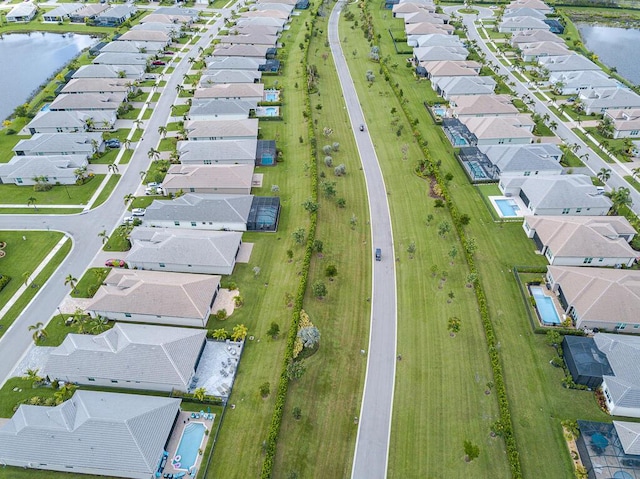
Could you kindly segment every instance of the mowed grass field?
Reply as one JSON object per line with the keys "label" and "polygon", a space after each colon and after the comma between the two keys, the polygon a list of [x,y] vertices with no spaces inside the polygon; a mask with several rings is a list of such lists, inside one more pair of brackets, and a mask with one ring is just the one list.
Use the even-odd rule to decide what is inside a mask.
{"label": "mowed grass field", "polygon": [[[583,418],[606,421],[609,417],[599,411],[592,393],[564,389],[561,385],[562,373],[548,364],[555,353],[544,341],[544,336],[533,334],[526,315],[526,309],[511,271],[514,265],[545,265],[545,259],[534,253],[535,245],[525,236],[520,223],[494,223],[476,188],[470,185],[440,129],[432,123],[422,104],[427,83],[417,83],[409,69],[403,67],[404,57],[395,55],[389,41],[382,34],[381,43],[382,56],[390,54],[390,63],[398,63],[399,67],[391,70],[391,82],[398,82],[412,116],[420,120],[416,127],[427,141],[432,157],[442,161],[441,171],[454,174],[449,186],[454,201],[460,212],[468,214],[471,220],[466,232],[477,241],[476,262],[487,297],[491,319],[498,337],[515,434],[520,454],[524,477],[571,477],[573,473],[570,458],[562,436],[560,420]],[[480,447],[480,462],[484,455],[492,455],[491,462],[500,460],[504,466],[493,470],[482,468],[475,473],[464,473],[464,477],[509,477],[509,472],[504,459],[503,444],[496,450],[488,449],[486,440],[477,442]],[[433,435],[428,442],[407,452],[398,447],[392,448],[390,464],[404,463],[409,467],[414,455],[431,455],[431,447],[438,447],[443,438]],[[379,32],[391,22],[402,22],[385,17],[385,12],[371,8]],[[442,376],[448,379],[447,358],[441,355],[431,354],[431,363],[442,369]],[[472,424],[479,421],[482,411],[467,411],[460,407],[460,414],[468,413]],[[396,420],[393,427],[400,437],[408,436],[408,430]],[[439,474],[436,469],[428,471],[429,477],[451,477],[450,472]],[[432,338],[422,337],[422,349],[430,349]],[[473,382],[467,378],[467,384],[457,386],[464,389],[474,388]],[[441,421],[439,410],[427,421]],[[456,339],[467,333],[465,321],[463,317],[462,330]],[[478,360],[472,355],[468,360],[474,365]],[[401,393],[399,387],[396,391],[397,406]],[[451,403],[458,403],[457,396],[450,396]],[[464,467],[476,468],[476,460]],[[368,56],[368,48],[363,47],[362,56]],[[490,432],[483,425],[484,437]],[[419,428],[432,427],[427,424],[419,424]],[[405,330],[400,323],[401,336]],[[456,445],[461,452],[461,442]],[[430,309],[424,308],[427,316]]]}
{"label": "mowed grass field", "polygon": [[[312,119],[318,144],[319,204],[316,238],[324,243],[322,254],[314,254],[311,266],[304,308],[321,334],[320,348],[316,354],[305,360],[306,372],[302,378],[291,383],[279,438],[274,477],[287,477],[296,472],[300,478],[342,478],[350,476],[357,428],[354,417],[359,416],[367,357],[359,351],[368,349],[370,311],[372,251],[367,196],[360,161],[331,58],[323,59],[325,37],[319,34],[310,38],[308,63],[318,68],[318,92],[311,94]],[[328,294],[322,301],[312,296],[311,287],[316,280],[327,284]],[[339,150],[331,153],[334,167],[325,166],[323,147],[338,142]],[[336,196],[326,196],[322,183],[335,183]],[[336,265],[337,275],[332,282],[325,275],[327,265]],[[326,31],[326,18],[316,18],[316,31]],[[334,166],[345,164],[347,175],[335,177]],[[295,419],[292,412],[297,406],[301,411],[301,419]],[[345,207],[339,207],[335,201],[339,198],[345,199]],[[329,128],[334,132],[325,136],[324,128]],[[352,216],[356,218],[355,227],[350,224]],[[291,94],[288,89],[287,101]]]}

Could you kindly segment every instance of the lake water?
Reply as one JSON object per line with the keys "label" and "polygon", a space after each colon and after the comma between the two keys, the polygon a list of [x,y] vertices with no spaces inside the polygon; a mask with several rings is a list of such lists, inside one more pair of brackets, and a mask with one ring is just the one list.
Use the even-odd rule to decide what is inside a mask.
{"label": "lake water", "polygon": [[583,38],[583,42],[587,48],[595,53],[603,63],[610,67],[616,67],[618,73],[626,79],[635,84],[640,84],[640,53],[637,48],[640,44],[640,30],[619,28],[618,27],[596,26],[588,24],[576,24]]}
{"label": "lake water", "polygon": [[68,35],[34,32],[29,35],[25,34],[9,34],[0,39],[0,63],[3,67],[0,71],[0,120],[8,117],[18,105],[23,104],[37,88],[43,84],[48,78],[79,54],[83,50],[98,41],[86,35]]}

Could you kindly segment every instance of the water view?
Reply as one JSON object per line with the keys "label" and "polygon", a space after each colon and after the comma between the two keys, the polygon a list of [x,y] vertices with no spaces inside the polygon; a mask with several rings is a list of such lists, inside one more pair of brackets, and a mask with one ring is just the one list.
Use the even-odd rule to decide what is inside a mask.
{"label": "water view", "polygon": [[635,84],[640,84],[640,62],[636,61],[638,53],[638,45],[640,45],[640,30],[614,27],[598,26],[587,24],[576,24],[587,48],[595,53],[603,63],[610,67],[615,67],[620,75]]}
{"label": "water view", "polygon": [[86,35],[67,35],[36,32],[29,34],[14,34],[4,35],[0,42],[0,65],[4,66],[0,75],[0,120],[8,117],[18,105],[24,103],[39,86],[48,78],[75,57],[84,49],[97,41]]}

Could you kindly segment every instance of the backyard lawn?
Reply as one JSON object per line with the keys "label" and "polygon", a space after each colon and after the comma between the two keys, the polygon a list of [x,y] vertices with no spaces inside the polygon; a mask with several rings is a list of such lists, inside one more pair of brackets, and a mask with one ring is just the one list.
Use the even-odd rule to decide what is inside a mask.
{"label": "backyard lawn", "polygon": [[[0,185],[0,204],[26,205],[30,203],[34,210],[42,213],[49,212],[38,207],[44,205],[82,205],[87,204],[103,180],[105,175],[98,174],[92,178],[88,178],[84,184],[80,185],[65,185],[53,186],[51,190],[42,192],[36,192],[32,186],[21,186],[8,184]],[[36,199],[34,203],[29,200],[32,198]]]}

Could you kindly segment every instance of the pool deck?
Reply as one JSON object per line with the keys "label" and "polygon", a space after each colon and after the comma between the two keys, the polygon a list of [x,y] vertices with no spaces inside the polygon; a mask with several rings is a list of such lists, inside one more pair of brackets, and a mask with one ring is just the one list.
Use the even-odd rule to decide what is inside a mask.
{"label": "pool deck", "polygon": [[[554,327],[561,326],[565,318],[563,317],[564,311],[556,295],[547,289],[544,284],[540,284],[539,286],[544,296],[550,298],[553,302],[556,312],[561,322],[560,324],[546,324],[541,321],[539,316],[539,312],[536,312],[536,317],[538,318],[539,322],[542,327]],[[530,290],[530,286],[536,286],[536,285],[528,285],[529,292],[531,296],[533,296]]]}
{"label": "pool deck", "polygon": [[[167,447],[167,451],[169,454],[167,462],[165,467],[163,473],[170,473],[174,474],[186,471],[183,469],[175,469],[172,465],[172,461],[175,456],[183,432],[186,426],[191,422],[202,422],[210,433],[209,435],[205,435],[205,440],[201,450],[205,451],[208,441],[211,437],[211,433],[213,426],[213,420],[195,419],[191,418],[191,412],[187,411],[180,411],[174,430],[173,430]],[[199,471],[204,455],[198,455],[195,466],[197,471]],[[188,473],[185,477],[191,477]]]}
{"label": "pool deck", "polygon": [[[529,211],[520,198],[516,197],[496,196],[489,196],[488,198],[491,204],[495,210],[499,218],[510,219],[523,219],[525,215],[524,213]],[[515,216],[504,216],[495,200],[513,200],[516,204],[519,210]]]}

